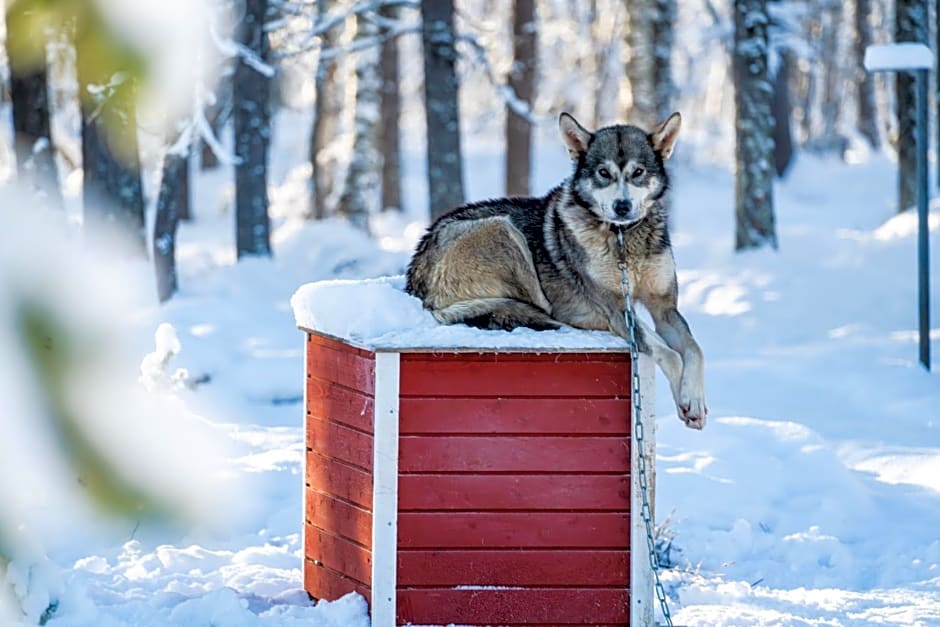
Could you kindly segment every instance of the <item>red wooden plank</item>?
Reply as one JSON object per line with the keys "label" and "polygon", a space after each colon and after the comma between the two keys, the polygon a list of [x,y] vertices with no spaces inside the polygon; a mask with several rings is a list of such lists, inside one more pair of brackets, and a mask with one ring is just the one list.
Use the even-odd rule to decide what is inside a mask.
{"label": "red wooden plank", "polygon": [[421,436],[404,436],[400,438],[399,469],[401,473],[422,472],[613,472],[629,472],[629,439],[621,437],[557,437]]}
{"label": "red wooden plank", "polygon": [[549,352],[527,352],[523,351],[509,352],[459,352],[442,350],[435,352],[401,352],[401,361],[433,361],[442,362],[459,360],[467,362],[542,362],[561,363],[576,362],[580,363],[602,361],[630,364],[629,348],[624,345],[624,350],[620,352],[567,352],[563,353]]}
{"label": "red wooden plank", "polygon": [[542,397],[572,397],[579,398],[602,397],[628,397],[630,389],[629,364],[609,361],[574,362],[517,361],[473,361],[471,369],[467,360],[458,359],[451,361],[406,361],[401,364],[400,396],[443,397],[503,396]]}
{"label": "red wooden plank", "polygon": [[630,478],[626,475],[423,475],[402,474],[399,479],[399,511],[430,510],[506,510],[521,509],[630,511]]}
{"label": "red wooden plank", "polygon": [[399,514],[398,527],[399,549],[433,549],[456,548],[483,549],[510,548],[596,548],[625,549],[629,547],[630,531],[628,514],[621,513],[517,512],[432,512],[404,512]]}
{"label": "red wooden plank", "polygon": [[333,534],[350,539],[366,547],[371,549],[372,535],[372,514],[367,510],[339,500],[325,494],[306,488],[306,504],[305,521]]}
{"label": "red wooden plank", "polygon": [[372,436],[336,423],[321,420],[308,416],[306,422],[306,446],[314,452],[323,456],[338,459],[371,472],[373,464],[373,440]]}
{"label": "red wooden plank", "polygon": [[332,382],[326,381],[313,377],[307,377],[307,403],[306,412],[313,417],[339,422],[368,433],[373,433],[374,401],[372,397]]}
{"label": "red wooden plank", "polygon": [[373,494],[371,474],[337,460],[321,456],[308,450],[306,454],[306,463],[307,473],[305,478],[307,485],[321,492],[332,495],[353,503],[371,511]]}
{"label": "red wooden plank", "polygon": [[304,588],[310,596],[317,600],[324,599],[330,601],[334,601],[351,592],[357,592],[365,597],[367,601],[371,601],[371,588],[365,584],[344,576],[309,560],[304,560]]}
{"label": "red wooden plank", "polygon": [[462,433],[466,434],[527,433],[550,434],[601,434],[622,435],[629,434],[630,412],[630,398],[611,399],[459,398],[402,398],[400,404],[400,434]]}
{"label": "red wooden plank", "polygon": [[420,624],[446,624],[452,622],[496,625],[546,623],[555,625],[570,624],[626,623],[629,619],[629,592],[622,588],[536,588],[532,589],[479,589],[475,590],[457,589],[404,589],[399,591],[397,599],[398,622]]}
{"label": "red wooden plank", "polygon": [[372,555],[370,551],[346,539],[332,535],[307,523],[304,527],[304,551],[305,559],[314,561],[336,572],[368,585],[371,580],[371,571]]}
{"label": "red wooden plank", "polygon": [[527,551],[523,550],[469,551],[452,550],[448,551],[401,551],[398,556],[398,586],[403,587],[416,586],[437,587],[468,585],[503,586],[629,586],[629,552],[622,550],[597,551],[593,550],[549,550]]}
{"label": "red wooden plank", "polygon": [[307,342],[307,375],[326,381],[331,381],[371,396],[374,392],[374,360],[357,354],[352,348],[339,350],[316,342]]}

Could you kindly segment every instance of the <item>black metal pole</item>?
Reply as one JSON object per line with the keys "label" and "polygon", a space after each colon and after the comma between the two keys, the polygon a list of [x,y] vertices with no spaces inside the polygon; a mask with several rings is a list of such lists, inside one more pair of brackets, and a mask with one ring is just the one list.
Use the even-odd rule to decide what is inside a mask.
{"label": "black metal pole", "polygon": [[915,71],[916,77],[917,100],[916,107],[916,160],[918,227],[919,330],[920,360],[926,369],[930,371],[930,346],[929,333],[930,329],[929,300],[929,245],[928,208],[930,193],[928,182],[928,95],[929,76],[926,68]]}

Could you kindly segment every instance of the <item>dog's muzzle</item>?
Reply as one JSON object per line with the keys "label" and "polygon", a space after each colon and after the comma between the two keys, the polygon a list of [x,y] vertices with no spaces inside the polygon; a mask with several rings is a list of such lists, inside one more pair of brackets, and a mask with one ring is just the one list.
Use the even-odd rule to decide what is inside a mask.
{"label": "dog's muzzle", "polygon": [[632,214],[633,207],[631,201],[627,199],[618,199],[613,202],[612,208],[616,217],[629,220],[633,217]]}

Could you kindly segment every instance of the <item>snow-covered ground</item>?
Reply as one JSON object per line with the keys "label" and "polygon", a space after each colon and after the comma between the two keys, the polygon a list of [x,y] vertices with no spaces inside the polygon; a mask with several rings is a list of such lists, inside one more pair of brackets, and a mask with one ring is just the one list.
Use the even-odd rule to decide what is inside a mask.
{"label": "snow-covered ground", "polygon": [[[673,230],[680,284],[680,304],[706,354],[709,423],[703,433],[685,429],[676,417],[663,379],[659,378],[657,514],[674,538],[671,556],[677,567],[664,575],[677,625],[940,625],[940,379],[916,363],[915,221],[912,215],[891,216],[896,168],[879,154],[856,166],[802,155],[790,177],[778,186],[777,208],[780,250],[733,254],[733,176],[724,168],[689,164],[694,145],[681,149],[675,179]],[[288,301],[301,283],[328,278],[359,278],[401,273],[421,226],[389,216],[374,223],[379,238],[372,240],[339,222],[303,223],[303,141],[309,120],[288,112],[279,117],[274,164],[275,258],[234,263],[229,185],[218,172],[197,180],[196,222],[183,225],[180,236],[181,291],[169,304],[135,312],[130,348],[142,359],[151,351],[159,323],[173,325],[181,347],[168,369],[186,368],[196,388],[174,392],[187,411],[206,418],[229,448],[227,485],[244,510],[221,527],[189,532],[145,526],[107,537],[65,539],[50,549],[50,559],[65,569],[63,594],[51,626],[367,626],[364,602],[356,596],[313,607],[301,590],[302,335],[296,329]],[[468,147],[469,196],[474,199],[499,194],[498,159],[479,142]],[[561,146],[550,134],[537,151],[536,186],[541,192],[565,176],[568,166]],[[422,212],[421,154],[405,160],[409,212]],[[933,251],[940,251],[940,210],[931,220]],[[940,252],[934,255],[932,290],[940,297]],[[940,325],[933,323],[932,349],[940,357]],[[160,339],[163,349],[175,348],[165,326]]]}
{"label": "snow-covered ground", "polygon": [[[670,416],[668,398],[659,395],[658,515],[670,514],[682,573],[670,573],[668,579],[678,586],[678,623],[701,625],[932,625],[940,622],[940,380],[918,365],[916,323],[916,215],[889,216],[895,174],[892,163],[877,157],[863,165],[849,166],[803,156],[788,180],[778,186],[777,211],[781,250],[731,255],[733,191],[726,173],[700,170],[680,173],[675,218],[681,308],[705,348],[711,424],[701,433],[691,433]],[[931,214],[932,246],[940,244],[940,211]],[[934,256],[932,290],[936,299],[940,266]],[[940,345],[936,321],[931,335],[934,354]]]}

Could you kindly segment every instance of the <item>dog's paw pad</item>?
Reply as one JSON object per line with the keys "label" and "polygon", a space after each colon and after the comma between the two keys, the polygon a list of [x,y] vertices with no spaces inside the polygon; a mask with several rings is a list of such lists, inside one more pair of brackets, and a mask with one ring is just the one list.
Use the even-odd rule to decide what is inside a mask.
{"label": "dog's paw pad", "polygon": [[678,412],[680,419],[684,422],[686,426],[693,429],[700,430],[704,428],[706,422],[707,410],[704,401],[693,402],[692,401],[678,405]]}

